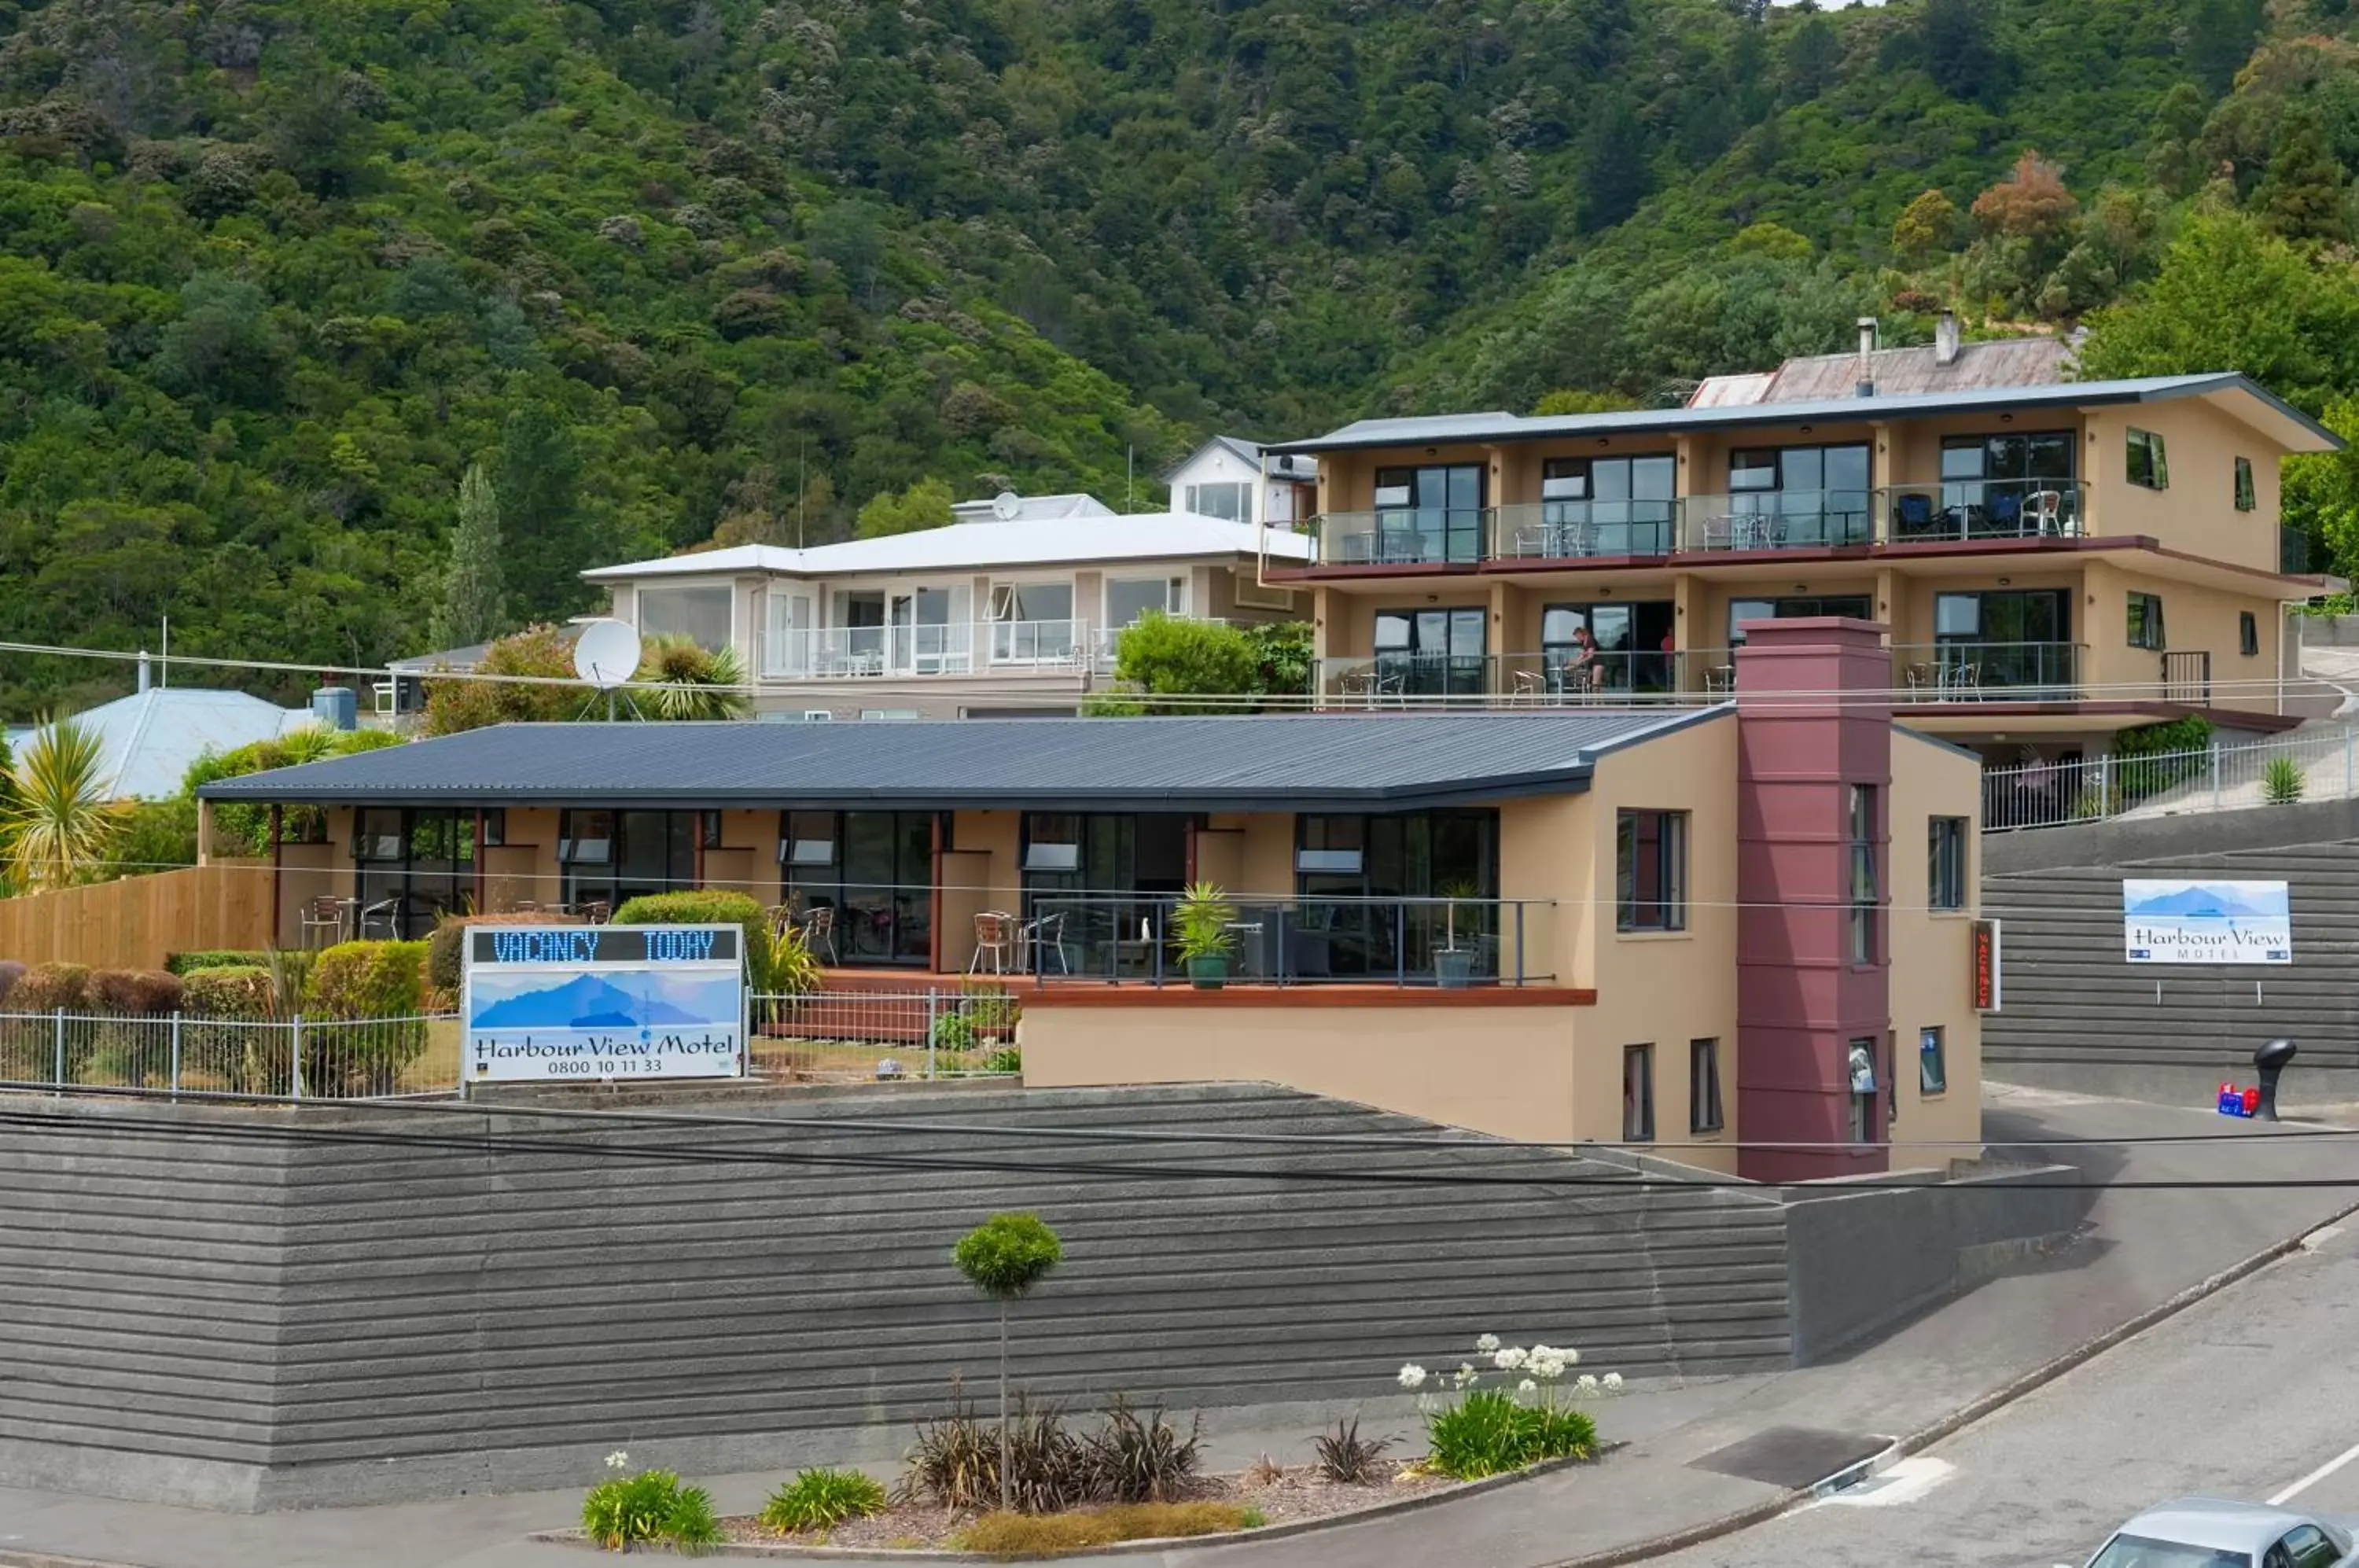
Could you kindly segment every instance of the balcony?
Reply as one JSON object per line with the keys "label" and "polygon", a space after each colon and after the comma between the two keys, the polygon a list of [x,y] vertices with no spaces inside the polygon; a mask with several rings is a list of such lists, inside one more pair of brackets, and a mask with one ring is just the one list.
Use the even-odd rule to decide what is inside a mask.
{"label": "balcony", "polygon": [[1869,491],[1765,491],[1690,495],[1681,499],[1682,523],[1679,548],[1683,551],[1823,550],[1880,543]]}
{"label": "balcony", "polygon": [[1491,558],[1521,561],[1667,556],[1678,547],[1680,503],[1669,499],[1626,501],[1556,501],[1505,506],[1493,509]]}
{"label": "balcony", "polygon": [[1393,508],[1381,511],[1327,513],[1312,519],[1307,527],[1312,544],[1313,566],[1421,565],[1473,565],[1484,558],[1487,539],[1493,528],[1493,508]]}
{"label": "balcony", "polygon": [[1973,481],[1892,486],[1875,492],[1877,516],[1886,531],[1881,542],[1905,544],[2021,539],[2079,537],[2083,533],[2084,487],[2077,481],[2036,479],[2013,481]]}
{"label": "balcony", "polygon": [[759,667],[763,680],[821,681],[968,674],[973,669],[972,626],[963,624],[847,627],[769,632],[764,637]]}
{"label": "balcony", "polygon": [[1945,642],[1935,645],[1897,646],[1893,648],[1896,698],[1903,704],[1948,703],[1980,702],[2045,702],[2082,701],[2081,671],[2085,649],[2082,645],[2054,642]]}
{"label": "balcony", "polygon": [[[1554,902],[1480,898],[1231,895],[1229,983],[1288,986],[1326,984],[1436,985],[1445,975],[1474,985],[1516,986],[1553,982]],[[1173,897],[1142,894],[1033,895],[1024,963],[1042,983],[1076,982],[1184,985],[1190,983],[1178,953]]]}
{"label": "balcony", "polygon": [[1080,666],[1092,645],[1088,623],[1076,619],[1058,620],[999,621],[990,624],[990,662],[995,667],[1003,666],[1062,668]]}
{"label": "balcony", "polygon": [[1577,648],[1562,648],[1530,653],[1497,655],[1449,655],[1401,651],[1314,660],[1313,691],[1318,707],[1366,709],[1495,706],[1639,705],[1723,697],[1734,690],[1734,657],[1725,649],[1671,651],[1598,651],[1582,659]]}

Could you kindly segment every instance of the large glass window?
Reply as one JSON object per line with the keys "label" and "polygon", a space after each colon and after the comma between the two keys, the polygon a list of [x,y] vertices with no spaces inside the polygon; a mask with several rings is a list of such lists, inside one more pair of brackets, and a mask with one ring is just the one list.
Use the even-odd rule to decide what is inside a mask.
{"label": "large glass window", "polygon": [[1901,509],[1895,521],[1897,537],[1992,537],[2058,532],[2078,517],[2078,494],[2074,485],[2077,441],[2071,432],[2027,432],[1946,439],[1940,454],[1941,485],[1938,515],[1929,508]]}
{"label": "large glass window", "polygon": [[1920,1094],[1930,1096],[1942,1094],[1946,1090],[1946,1057],[1943,1028],[1938,1026],[1929,1026],[1920,1029],[1919,1066],[1920,1070]]}
{"label": "large glass window", "polygon": [[1672,646],[1676,607],[1672,602],[1636,601],[1623,603],[1554,604],[1544,607],[1541,632],[1542,674],[1549,690],[1559,694],[1607,691],[1652,692],[1674,691]]}
{"label": "large glass window", "polygon": [[1104,624],[1108,630],[1117,633],[1153,611],[1176,615],[1184,613],[1185,578],[1158,576],[1141,578],[1109,577],[1104,583]]}
{"label": "large glass window", "polygon": [[1310,814],[1297,818],[1297,908],[1287,922],[1285,963],[1290,975],[1304,978],[1432,973],[1432,953],[1445,945],[1475,952],[1475,975],[1496,975],[1497,819],[1487,810],[1382,815]]}
{"label": "large glass window", "polygon": [[1485,691],[1486,611],[1480,607],[1379,610],[1374,620],[1375,663],[1380,689],[1388,695],[1440,697],[1481,696]]}
{"label": "large glass window", "polygon": [[1655,1135],[1653,1052],[1652,1044],[1626,1045],[1624,1051],[1624,1094],[1623,1140],[1634,1143],[1651,1141]]}
{"label": "large glass window", "polygon": [[473,812],[444,809],[405,810],[369,808],[356,811],[353,844],[359,916],[356,931],[361,937],[414,940],[427,936],[443,914],[466,909],[473,895],[475,833]]}
{"label": "large glass window", "polygon": [[1739,545],[1803,547],[1868,543],[1872,536],[1869,508],[1870,449],[1864,443],[1741,451],[1731,454],[1729,485],[1732,514],[1746,529],[1746,538],[1730,541]]}
{"label": "large glass window", "polygon": [[705,649],[719,651],[732,647],[732,588],[724,585],[640,586],[636,592],[636,626],[644,638],[664,636],[686,637]]}
{"label": "large glass window", "polygon": [[2129,647],[2161,652],[2167,646],[2164,625],[2163,602],[2159,595],[2132,591],[2127,595],[2126,639]]}
{"label": "large glass window", "polygon": [[560,812],[559,852],[563,902],[573,906],[600,901],[614,906],[632,898],[696,887],[698,845],[717,843],[717,812],[584,809]]}
{"label": "large glass window", "polygon": [[1039,941],[1055,948],[1038,956],[1053,972],[1096,974],[1152,973],[1159,961],[1169,970],[1174,959],[1158,938],[1169,936],[1169,909],[1186,884],[1191,817],[1177,813],[1033,813],[1023,817],[1020,858],[1025,918],[1038,923]]}
{"label": "large glass window", "polygon": [[1617,930],[1624,931],[1684,930],[1688,813],[1681,811],[1623,810],[1618,812],[1616,858]]}
{"label": "large glass window", "polygon": [[1942,690],[1973,693],[1983,689],[2071,688],[2076,679],[2076,653],[2071,631],[2071,593],[2064,590],[2006,590],[1935,594],[1935,648],[1932,660]]}
{"label": "large glass window", "polygon": [[1481,559],[1487,474],[1481,463],[1378,469],[1375,495],[1376,561],[1473,562]]}
{"label": "large glass window", "polygon": [[1251,521],[1250,485],[1230,482],[1187,485],[1184,490],[1184,506],[1187,511],[1198,515],[1242,522]]}
{"label": "large glass window", "polygon": [[1690,1131],[1699,1134],[1721,1131],[1725,1124],[1720,1078],[1719,1042],[1717,1039],[1699,1039],[1690,1040]]}
{"label": "large glass window", "polygon": [[1729,604],[1727,628],[1729,647],[1743,647],[1745,638],[1741,627],[1748,622],[1762,620],[1839,616],[1864,619],[1872,618],[1872,596],[1864,594],[1732,599]]}
{"label": "large glass window", "polygon": [[2257,508],[2257,501],[2253,465],[2250,459],[2238,455],[2234,461],[2234,506],[2238,511],[2251,511]]}
{"label": "large glass window", "polygon": [[846,964],[922,964],[929,961],[934,875],[934,817],[926,812],[794,811],[780,815],[781,900],[801,911],[832,909],[832,957]]}
{"label": "large glass window", "polygon": [[993,591],[993,656],[995,661],[1021,663],[1059,662],[1071,659],[1077,646],[1073,591],[1071,582],[996,584]]}
{"label": "large glass window", "polygon": [[1875,1110],[1877,1096],[1876,1042],[1875,1037],[1855,1037],[1846,1043],[1843,1066],[1848,1080],[1849,1135],[1854,1143],[1867,1143],[1875,1140],[1876,1131]]}
{"label": "large glass window", "polygon": [[1541,517],[1545,555],[1564,556],[1663,554],[1671,550],[1676,460],[1670,454],[1631,457],[1549,459],[1543,468]]}
{"label": "large glass window", "polygon": [[1929,820],[1929,908],[1938,911],[1955,911],[1966,909],[1966,843],[1967,819],[1956,817],[1933,817]]}
{"label": "large glass window", "polygon": [[2159,433],[2130,428],[2126,440],[2126,479],[2130,485],[2159,491],[2168,488],[2169,478],[2165,440]]}

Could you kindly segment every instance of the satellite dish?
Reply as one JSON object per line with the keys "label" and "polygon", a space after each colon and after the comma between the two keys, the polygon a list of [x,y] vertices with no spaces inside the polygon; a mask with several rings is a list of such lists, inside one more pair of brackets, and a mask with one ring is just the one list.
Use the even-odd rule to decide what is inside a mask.
{"label": "satellite dish", "polygon": [[594,619],[584,623],[573,652],[573,666],[581,679],[602,691],[612,691],[632,680],[639,666],[642,649],[640,636],[633,625],[612,619]]}
{"label": "satellite dish", "polygon": [[1014,491],[1002,491],[994,499],[991,505],[994,517],[999,520],[1009,521],[1016,520],[1020,516],[1022,508],[1022,498]]}

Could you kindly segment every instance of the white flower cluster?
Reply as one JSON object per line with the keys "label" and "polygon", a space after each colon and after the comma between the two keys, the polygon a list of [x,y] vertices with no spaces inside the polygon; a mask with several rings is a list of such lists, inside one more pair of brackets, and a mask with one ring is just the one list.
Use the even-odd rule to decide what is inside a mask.
{"label": "white flower cluster", "polygon": [[617,1450],[608,1454],[604,1462],[608,1468],[620,1470],[627,1465],[629,1456],[625,1451]]}
{"label": "white flower cluster", "polygon": [[1398,1375],[1398,1382],[1404,1389],[1416,1389],[1422,1387],[1428,1377],[1427,1369],[1419,1365],[1412,1363],[1404,1365]]}
{"label": "white flower cluster", "polygon": [[[1527,1348],[1504,1344],[1496,1334],[1485,1333],[1475,1340],[1475,1350],[1501,1373],[1526,1373],[1514,1389],[1519,1398],[1532,1398],[1545,1386],[1563,1377],[1581,1360],[1578,1351],[1536,1344]],[[1609,1373],[1601,1377],[1583,1373],[1573,1386],[1584,1396],[1620,1391],[1624,1384],[1620,1373]],[[1431,1375],[1421,1366],[1411,1362],[1402,1367],[1397,1377],[1401,1388],[1410,1390],[1423,1389]],[[1462,1390],[1479,1382],[1482,1375],[1473,1363],[1463,1363],[1447,1377],[1453,1388]],[[1420,1394],[1420,1407],[1424,1407],[1431,1397]]]}

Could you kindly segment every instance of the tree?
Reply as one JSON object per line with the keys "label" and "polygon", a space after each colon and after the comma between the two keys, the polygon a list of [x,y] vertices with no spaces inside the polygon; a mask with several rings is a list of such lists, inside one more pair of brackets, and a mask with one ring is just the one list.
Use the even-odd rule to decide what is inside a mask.
{"label": "tree", "polygon": [[595,715],[601,710],[586,702],[588,689],[580,681],[572,664],[572,643],[545,624],[494,642],[473,673],[479,675],[535,677],[564,685],[470,679],[457,675],[426,679],[428,735],[441,735],[509,722],[558,722]]}
{"label": "tree", "polygon": [[1911,201],[1893,225],[1892,242],[1895,251],[1910,265],[1921,266],[1936,255],[1946,253],[1956,242],[1962,216],[1955,203],[1940,189],[1929,189]]}
{"label": "tree", "polygon": [[2003,53],[1992,38],[1989,16],[1994,8],[1984,0],[1926,0],[1919,31],[1927,70],[1942,90],[1952,97],[1992,104],[2002,99],[2013,83],[2013,61]]}
{"label": "tree", "polygon": [[96,732],[72,719],[47,719],[16,758],[10,775],[10,798],[0,816],[0,852],[5,854],[14,882],[28,891],[51,890],[88,880],[103,869],[124,815],[122,806],[109,798],[103,775],[104,749]]}
{"label": "tree", "polygon": [[636,680],[655,684],[655,689],[633,693],[642,710],[661,720],[726,720],[743,717],[752,710],[743,668],[734,648],[708,649],[684,636],[658,636],[647,642]]}
{"label": "tree", "polygon": [[469,465],[460,485],[457,520],[445,574],[442,600],[431,627],[434,647],[447,648],[488,642],[502,630],[504,588],[497,495],[480,463]]}
{"label": "tree", "polygon": [[860,508],[855,527],[856,536],[863,539],[886,537],[945,526],[952,521],[953,492],[947,482],[930,477],[920,480],[899,493],[880,493]]}
{"label": "tree", "polygon": [[999,1333],[999,1475],[1002,1509],[1011,1506],[1011,1474],[1008,1440],[1007,1329],[1008,1306],[1036,1287],[1061,1260],[1061,1244],[1053,1230],[1033,1214],[1010,1213],[995,1215],[962,1237],[952,1250],[953,1262],[971,1285],[997,1306]]}
{"label": "tree", "polygon": [[2020,154],[2010,173],[1978,195],[1971,209],[1973,217],[1987,232],[2040,242],[2051,241],[2067,228],[2078,212],[2077,201],[2063,182],[2061,167],[2040,158],[2036,150],[2027,148]]}
{"label": "tree", "polygon": [[1842,48],[1832,21],[1816,12],[1804,15],[1788,35],[1781,51],[1781,71],[1784,81],[1784,96],[1788,103],[1804,103],[1817,97],[1836,80],[1840,65]]}
{"label": "tree", "polygon": [[1634,400],[1617,391],[1563,388],[1545,393],[1533,407],[1535,416],[1561,416],[1626,410],[1637,407]]}
{"label": "tree", "polygon": [[1580,146],[1580,223],[1586,232],[1615,225],[1633,214],[1653,188],[1644,130],[1627,99],[1618,93],[1607,94],[1592,114]]}
{"label": "tree", "polygon": [[[1261,623],[1245,629],[1258,661],[1257,684],[1264,696],[1285,699],[1306,698],[1310,695],[1313,659],[1313,627],[1306,621]],[[1266,703],[1265,708],[1291,704]]]}
{"label": "tree", "polygon": [[2168,194],[2177,197],[2189,196],[2203,183],[2206,164],[2202,137],[2208,112],[2202,94],[2191,82],[2176,82],[2164,96],[2156,111],[2155,139],[2148,162],[2155,180]]}
{"label": "tree", "polygon": [[2329,149],[2323,126],[2315,112],[2298,107],[2288,112],[2281,120],[2264,176],[2254,191],[2251,205],[2269,230],[2288,239],[2328,241],[2342,238],[2347,231],[2344,216],[2345,171]]}
{"label": "tree", "polygon": [[553,410],[536,401],[512,410],[506,421],[492,483],[509,555],[515,569],[507,585],[512,593],[509,608],[528,616],[558,615],[580,606],[587,597],[578,572],[601,562],[592,559],[598,542],[585,536],[578,495],[582,463],[578,447]]}
{"label": "tree", "polygon": [[2206,93],[2216,98],[2227,93],[2250,53],[2263,19],[2260,0],[2190,0],[2186,28],[2186,60]]}
{"label": "tree", "polygon": [[1143,699],[1098,711],[1168,713],[1237,711],[1243,703],[1220,701],[1261,695],[1259,652],[1253,638],[1240,628],[1215,622],[1180,618],[1151,611],[1121,633],[1117,645],[1114,678]]}

